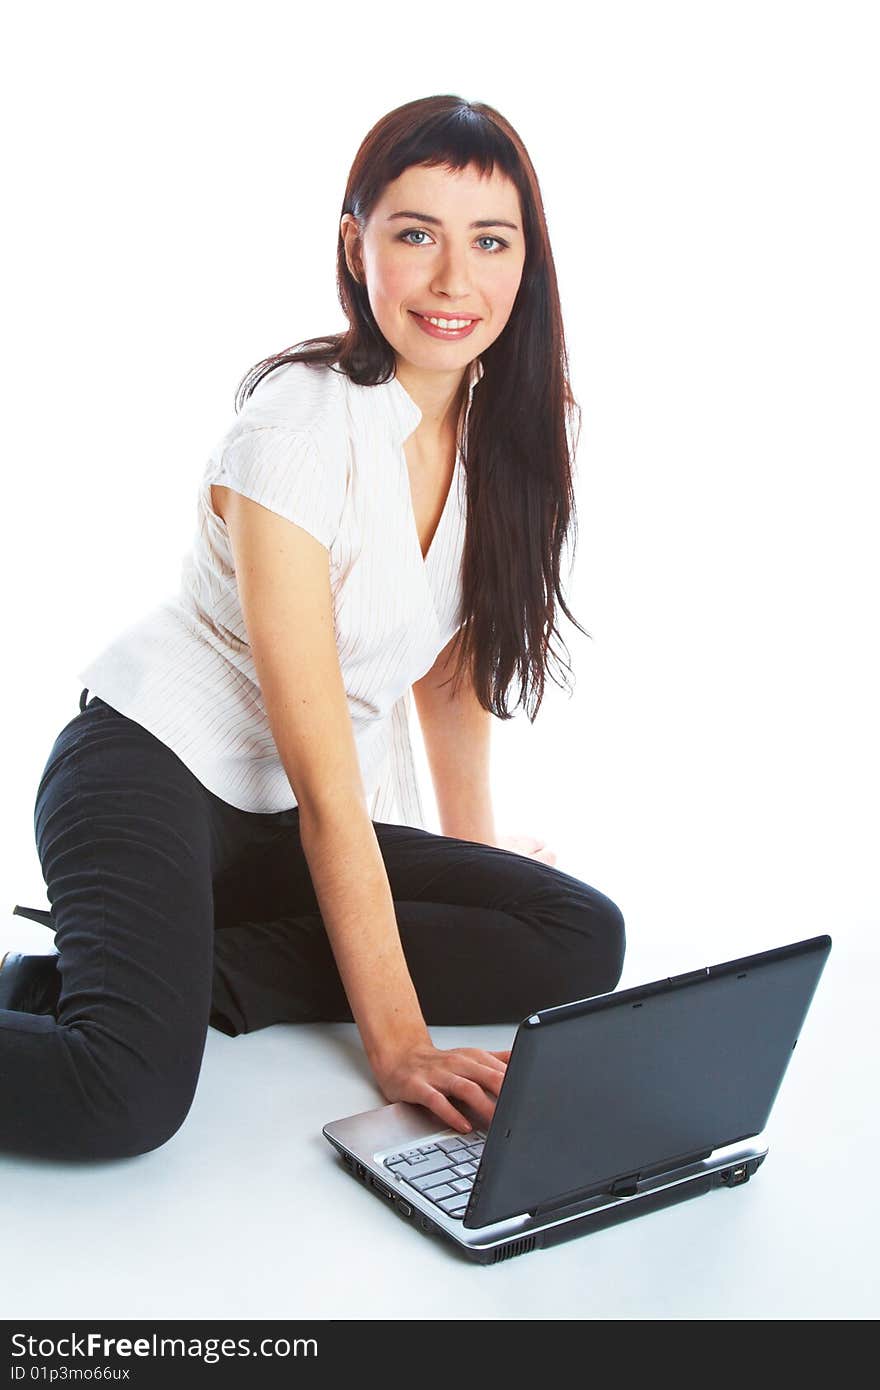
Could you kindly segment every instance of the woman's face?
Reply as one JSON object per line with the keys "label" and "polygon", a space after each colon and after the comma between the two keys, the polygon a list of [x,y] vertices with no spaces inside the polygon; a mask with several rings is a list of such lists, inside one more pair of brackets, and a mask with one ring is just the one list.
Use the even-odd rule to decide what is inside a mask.
{"label": "woman's face", "polygon": [[[400,358],[421,371],[460,372],[499,336],[509,319],[520,283],[525,257],[522,213],[515,185],[498,171],[484,178],[473,165],[455,173],[440,167],[412,166],[386,187],[369,218],[359,245],[355,218],[346,213],[341,224],[349,267],[366,285],[371,307],[379,329]],[[421,315],[450,320],[476,320],[469,332],[430,330]]]}

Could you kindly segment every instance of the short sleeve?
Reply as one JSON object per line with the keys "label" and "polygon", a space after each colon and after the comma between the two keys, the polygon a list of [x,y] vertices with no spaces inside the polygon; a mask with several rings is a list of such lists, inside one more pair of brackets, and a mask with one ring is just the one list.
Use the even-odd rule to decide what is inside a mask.
{"label": "short sleeve", "polygon": [[332,449],[322,447],[311,433],[298,433],[280,426],[261,426],[248,429],[220,448],[217,460],[210,472],[210,481],[226,486],[303,528],[328,549],[338,534],[345,497],[346,483],[344,460],[334,458]]}

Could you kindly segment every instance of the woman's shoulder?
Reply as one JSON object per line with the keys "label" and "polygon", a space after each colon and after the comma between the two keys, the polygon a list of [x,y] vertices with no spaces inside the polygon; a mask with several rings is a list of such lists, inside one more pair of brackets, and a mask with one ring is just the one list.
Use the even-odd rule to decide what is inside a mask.
{"label": "woman's shoulder", "polygon": [[276,425],[299,435],[312,435],[337,428],[344,423],[347,379],[341,371],[328,365],[297,360],[285,363],[267,373],[257,384],[244,404],[238,418],[239,426],[244,429]]}

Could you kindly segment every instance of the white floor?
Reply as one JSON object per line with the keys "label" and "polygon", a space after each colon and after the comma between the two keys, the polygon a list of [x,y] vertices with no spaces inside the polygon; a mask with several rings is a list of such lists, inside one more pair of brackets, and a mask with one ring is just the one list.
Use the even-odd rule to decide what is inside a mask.
{"label": "white floor", "polygon": [[[722,1190],[636,1221],[492,1267],[471,1266],[434,1240],[421,1236],[347,1175],[320,1130],[324,1122],[381,1104],[352,1025],[281,1027],[233,1040],[210,1031],[198,1093],[184,1128],[163,1148],[134,1160],[77,1167],[0,1157],[0,1304],[5,1318],[90,1318],[622,1319],[851,1319],[877,1316],[876,1073],[876,956],[837,939],[766,1132],[771,1153],[753,1180],[737,1191]],[[434,1029],[437,1044],[508,1045],[513,1029]],[[623,986],[658,977],[658,959],[631,942]],[[45,950],[47,936],[14,917],[1,945]]]}

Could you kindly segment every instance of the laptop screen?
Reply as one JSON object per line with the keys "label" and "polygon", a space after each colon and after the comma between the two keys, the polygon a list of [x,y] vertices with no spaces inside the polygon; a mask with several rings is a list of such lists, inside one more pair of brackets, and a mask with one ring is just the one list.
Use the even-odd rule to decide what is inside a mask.
{"label": "laptop screen", "polygon": [[830,948],[827,935],[634,989],[547,1010],[520,1026],[482,1159],[485,1178],[474,1197],[466,1225],[479,1225],[605,1191],[629,1178],[657,1173],[763,1131]]}

